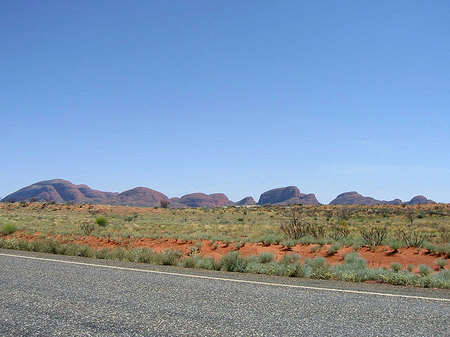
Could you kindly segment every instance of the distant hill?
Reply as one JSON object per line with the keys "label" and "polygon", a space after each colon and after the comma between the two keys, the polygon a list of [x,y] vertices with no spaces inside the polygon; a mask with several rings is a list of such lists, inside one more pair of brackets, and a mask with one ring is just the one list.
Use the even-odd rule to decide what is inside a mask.
{"label": "distant hill", "polygon": [[256,203],[252,196],[248,196],[237,202],[236,201],[236,206],[245,206],[256,205]]}
{"label": "distant hill", "polygon": [[[170,202],[170,207],[175,208],[200,207],[214,207],[256,205],[292,205],[296,204],[311,205],[320,205],[315,195],[301,193],[298,187],[290,186],[272,189],[261,194],[257,204],[251,195],[235,203],[222,193],[215,193],[211,194],[197,193],[186,194],[180,198],[174,197],[170,199],[161,192],[145,187],[137,187],[120,193],[99,191],[91,188],[84,184],[76,185],[69,181],[61,179],[54,179],[35,183],[8,195],[0,201],[28,201],[32,200],[41,201],[51,201],[59,203],[69,202],[147,207],[160,207],[161,201]],[[329,205],[397,205],[406,204],[411,205],[435,203],[420,194],[404,204],[399,198],[391,201],[378,200],[371,197],[365,197],[355,191],[340,193]]]}
{"label": "distant hill", "polygon": [[294,204],[313,205],[320,205],[314,194],[305,194],[301,193],[297,186],[288,186],[286,187],[276,188],[265,192],[261,195],[257,205],[290,205]]}
{"label": "distant hill", "polygon": [[176,208],[193,207],[217,207],[230,206],[235,204],[227,198],[226,194],[218,193],[208,195],[204,193],[193,193],[182,196],[181,198],[172,198],[170,207]]}
{"label": "distant hill", "polygon": [[399,199],[395,199],[391,201],[380,200],[370,197],[365,197],[355,191],[347,192],[338,195],[332,202],[331,200],[330,205],[397,205],[406,204],[410,205],[434,203],[434,201],[428,199],[423,196],[417,196],[413,198],[408,202],[403,202]]}
{"label": "distant hill", "polygon": [[79,203],[88,202],[99,203],[105,201],[118,195],[118,193],[104,192],[92,189],[85,185],[75,185],[69,181],[61,179],[54,179],[52,180],[42,181],[23,188],[5,197],[2,201],[17,201],[35,199],[40,201],[69,202]]}
{"label": "distant hill", "polygon": [[436,203],[432,200],[428,199],[425,197],[421,195],[419,195],[414,197],[407,203],[410,205],[423,204],[427,204]]}
{"label": "distant hill", "polygon": [[137,187],[132,189],[125,191],[112,198],[105,200],[105,204],[118,205],[122,205],[144,207],[159,207],[161,201],[165,201],[170,202],[168,197],[162,193],[145,187]]}

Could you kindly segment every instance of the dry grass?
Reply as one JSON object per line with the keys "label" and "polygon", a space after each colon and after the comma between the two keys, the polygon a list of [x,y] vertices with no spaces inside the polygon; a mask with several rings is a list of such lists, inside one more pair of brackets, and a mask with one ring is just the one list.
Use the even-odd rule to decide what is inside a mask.
{"label": "dry grass", "polygon": [[[47,235],[64,235],[85,236],[80,226],[87,223],[96,224],[96,217],[106,217],[108,226],[96,226],[93,235],[100,237],[161,237],[187,239],[210,239],[228,241],[250,240],[256,241],[269,236],[271,240],[288,239],[280,229],[281,225],[292,222],[292,208],[287,206],[240,207],[184,209],[161,209],[127,207],[31,203],[0,203],[0,224],[4,223],[15,225],[17,229],[31,234],[37,232]],[[353,206],[349,207],[335,206],[304,206],[296,209],[300,221],[304,221],[313,226],[322,226],[330,234],[337,224],[349,231],[349,237],[360,237],[361,230],[377,227],[387,227],[389,237],[393,237],[401,231],[408,233],[413,231],[423,233],[430,242],[437,243],[448,242],[450,227],[450,205],[436,204],[415,206]],[[412,209],[416,215],[411,224],[409,217]]]}

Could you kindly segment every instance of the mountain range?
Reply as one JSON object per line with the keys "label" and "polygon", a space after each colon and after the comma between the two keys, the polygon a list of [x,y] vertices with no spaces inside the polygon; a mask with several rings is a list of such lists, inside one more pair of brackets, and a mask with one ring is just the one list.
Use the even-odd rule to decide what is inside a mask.
{"label": "mountain range", "polygon": [[[86,185],[76,185],[67,180],[59,179],[54,179],[35,183],[10,194],[1,200],[2,202],[27,200],[28,201],[51,201],[59,203],[69,202],[76,203],[86,203],[131,206],[146,207],[159,207],[162,203],[169,204],[173,208],[202,207],[213,207],[259,205],[291,205],[295,204],[312,205],[321,205],[314,194],[304,194],[295,186],[290,186],[272,189],[261,194],[257,204],[251,195],[237,202],[230,201],[224,193],[207,194],[203,193],[193,193],[178,197],[169,198],[164,194],[146,187],[137,187],[120,193],[114,192],[106,192],[92,189]],[[421,195],[412,198],[409,202],[403,202],[399,199],[388,201],[375,199],[371,197],[366,197],[354,191],[340,194],[329,205],[397,205],[406,204],[410,205],[435,203]]]}

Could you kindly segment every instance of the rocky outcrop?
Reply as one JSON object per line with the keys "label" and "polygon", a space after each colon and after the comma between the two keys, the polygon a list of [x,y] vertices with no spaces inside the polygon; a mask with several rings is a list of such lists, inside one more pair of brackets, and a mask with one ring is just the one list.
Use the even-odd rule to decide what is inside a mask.
{"label": "rocky outcrop", "polygon": [[42,181],[23,188],[5,197],[2,201],[15,201],[28,200],[81,203],[84,202],[103,203],[102,202],[118,195],[118,193],[104,192],[92,189],[85,185],[75,185],[69,181],[61,179],[54,179],[52,180]]}
{"label": "rocky outcrop", "polygon": [[180,208],[195,207],[193,208],[202,207],[221,207],[234,205],[234,203],[228,199],[226,195],[222,193],[216,193],[208,195],[204,193],[193,193],[182,196],[181,198],[172,198],[170,207],[176,208]]}
{"label": "rocky outcrop", "polygon": [[414,197],[407,203],[410,205],[427,204],[436,203],[432,200],[428,199],[422,195],[419,195]]}
{"label": "rocky outcrop", "polygon": [[368,206],[375,205],[399,205],[406,204],[410,205],[434,203],[434,201],[428,199],[423,196],[417,196],[412,199],[408,202],[404,203],[399,199],[395,199],[391,201],[380,200],[370,197],[365,197],[355,191],[350,192],[346,192],[339,195],[332,201],[331,200],[330,205],[370,205]]}
{"label": "rocky outcrop", "polygon": [[261,195],[257,205],[291,205],[295,204],[312,205],[320,205],[314,194],[305,194],[301,193],[297,186],[289,186],[287,187],[277,188],[265,192]]}
{"label": "rocky outcrop", "polygon": [[245,206],[256,205],[256,203],[252,196],[248,196],[237,202],[236,201],[236,206]]}
{"label": "rocky outcrop", "polygon": [[159,207],[161,201],[165,201],[170,202],[169,198],[162,193],[145,187],[137,187],[132,189],[125,191],[112,198],[105,200],[105,204],[116,205],[122,205],[144,207]]}
{"label": "rocky outcrop", "polygon": [[365,197],[355,191],[350,191],[352,192],[346,192],[339,195],[332,201],[331,200],[330,205],[378,205],[384,203],[371,197]]}
{"label": "rocky outcrop", "polygon": [[[2,201],[51,201],[61,203],[66,202],[119,205],[147,207],[161,207],[161,201],[170,202],[170,207],[176,208],[199,207],[213,207],[256,205],[255,200],[249,196],[235,203],[228,199],[224,193],[215,193],[208,195],[204,193],[194,193],[185,195],[180,198],[175,197],[170,199],[162,193],[145,187],[137,187],[120,193],[106,192],[92,189],[84,184],[76,185],[67,180],[59,179],[53,179],[39,182],[28,186],[6,196]],[[286,186],[288,187],[277,188],[264,192],[260,197],[257,205],[291,205],[295,204],[312,205],[320,205],[314,194],[304,194],[295,186]],[[412,205],[436,203],[422,195],[416,196],[409,201],[404,203],[399,199],[390,201],[378,200],[371,197],[365,197],[355,191],[339,194],[329,205],[398,205],[407,204]]]}
{"label": "rocky outcrop", "polygon": [[176,208],[197,207],[215,207],[215,203],[213,198],[210,196],[204,193],[190,193],[192,194],[187,194],[178,199],[178,201],[171,204],[170,207]]}
{"label": "rocky outcrop", "polygon": [[215,206],[216,207],[233,206],[235,203],[228,199],[228,198],[225,194],[221,193],[216,193],[208,195],[213,198]]}

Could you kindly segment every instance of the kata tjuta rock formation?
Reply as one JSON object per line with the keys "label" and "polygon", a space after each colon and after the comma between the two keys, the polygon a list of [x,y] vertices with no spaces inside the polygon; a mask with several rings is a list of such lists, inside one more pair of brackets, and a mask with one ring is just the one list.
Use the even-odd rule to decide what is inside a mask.
{"label": "kata tjuta rock formation", "polygon": [[180,198],[171,198],[171,203],[170,207],[176,208],[189,207],[216,207],[231,206],[235,204],[227,198],[226,194],[221,193],[216,193],[208,195],[204,193],[192,193],[183,196]]}
{"label": "kata tjuta rock formation", "polygon": [[236,206],[247,206],[256,205],[256,203],[252,196],[247,196],[241,200],[237,202],[236,201]]}
{"label": "kata tjuta rock formation", "polygon": [[320,205],[314,194],[305,194],[301,193],[297,186],[287,186],[289,187],[284,187],[272,189],[263,193],[258,201],[258,205],[291,205],[295,204],[312,205]]}
{"label": "kata tjuta rock formation", "polygon": [[[200,207],[215,207],[256,205],[255,201],[250,195],[235,203],[222,193],[215,193],[211,194],[197,193],[186,194],[180,198],[174,197],[170,199],[163,193],[146,187],[136,187],[120,193],[114,192],[106,192],[92,189],[86,185],[76,185],[67,180],[59,179],[54,179],[35,183],[8,195],[1,201],[50,201],[60,203],[68,202],[77,203],[107,204],[112,205],[149,207],[161,207],[161,201],[170,202],[170,207],[175,208]],[[295,185],[268,190],[260,196],[257,205],[291,205],[295,204],[312,205],[321,205],[314,194],[303,194]],[[389,201],[379,200],[369,197],[365,197],[354,191],[340,194],[329,205],[395,205],[406,204],[413,205],[435,203],[421,195],[414,197],[408,202],[403,203],[400,199]]]}
{"label": "kata tjuta rock formation", "polygon": [[434,201],[428,199],[423,196],[417,196],[413,198],[408,202],[403,202],[399,199],[395,199],[391,201],[379,200],[375,199],[371,197],[365,197],[355,191],[347,192],[338,195],[332,202],[331,200],[330,205],[398,205],[407,204],[409,205],[434,203]]}
{"label": "kata tjuta rock formation", "polygon": [[78,203],[89,202],[98,203],[103,202],[118,195],[119,193],[104,192],[92,189],[85,185],[75,185],[69,181],[61,179],[54,179],[52,180],[42,181],[23,188],[5,197],[2,201],[13,201],[30,200],[34,199],[40,201],[52,201],[60,203],[65,202],[71,202]]}

